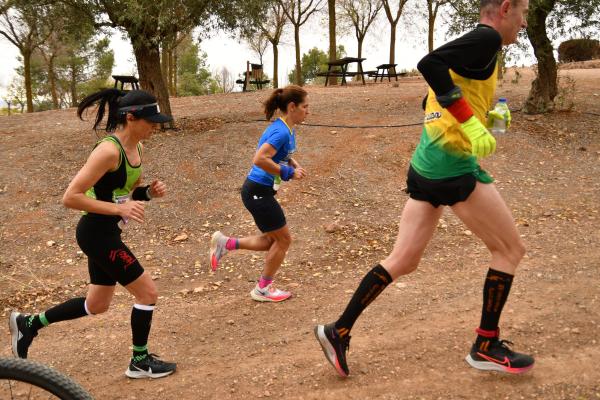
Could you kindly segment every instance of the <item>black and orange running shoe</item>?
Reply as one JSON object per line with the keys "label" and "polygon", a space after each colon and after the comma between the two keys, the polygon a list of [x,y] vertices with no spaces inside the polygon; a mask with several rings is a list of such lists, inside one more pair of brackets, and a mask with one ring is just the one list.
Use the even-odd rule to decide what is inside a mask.
{"label": "black and orange running shoe", "polygon": [[514,374],[524,373],[534,367],[534,360],[531,356],[521,353],[514,352],[508,346],[511,342],[494,337],[495,338],[479,338],[472,347],[470,352],[465,359],[468,364],[476,369],[497,371]]}
{"label": "black and orange running shoe", "polygon": [[340,376],[345,377],[349,376],[349,370],[346,361],[346,354],[349,348],[350,336],[348,335],[341,337],[335,327],[334,323],[324,325],[317,325],[314,329],[315,335],[327,359],[336,370]]}

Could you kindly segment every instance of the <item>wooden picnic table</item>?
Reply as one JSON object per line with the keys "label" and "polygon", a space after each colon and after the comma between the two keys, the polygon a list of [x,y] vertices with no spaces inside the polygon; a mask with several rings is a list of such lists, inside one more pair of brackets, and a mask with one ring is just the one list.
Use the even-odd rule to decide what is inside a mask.
{"label": "wooden picnic table", "polygon": [[119,83],[120,83],[120,90],[124,90],[124,85],[126,84],[130,84],[133,90],[139,90],[139,81],[136,77],[132,76],[122,75],[112,75],[115,81],[114,86],[114,88],[117,88]]}
{"label": "wooden picnic table", "polygon": [[391,77],[395,77],[396,81],[398,80],[398,76],[403,76],[407,74],[402,72],[400,73],[396,73],[396,68],[397,64],[382,64],[376,67],[378,71],[373,71],[368,74],[371,77],[375,77],[375,82],[377,82],[377,79],[380,78],[380,82],[382,82],[384,77],[388,77],[388,81],[391,81]]}
{"label": "wooden picnic table", "polygon": [[[340,59],[332,61],[327,62],[328,66],[328,71],[325,73],[320,73],[317,75],[326,77],[325,82],[326,87],[328,83],[328,78],[331,76],[342,77],[342,85],[347,85],[346,76],[352,76],[361,75],[363,85],[365,85],[364,72],[363,73],[362,63],[366,58],[345,57]],[[357,63],[357,72],[349,72],[347,71],[349,63]],[[340,71],[331,70],[339,66]]]}

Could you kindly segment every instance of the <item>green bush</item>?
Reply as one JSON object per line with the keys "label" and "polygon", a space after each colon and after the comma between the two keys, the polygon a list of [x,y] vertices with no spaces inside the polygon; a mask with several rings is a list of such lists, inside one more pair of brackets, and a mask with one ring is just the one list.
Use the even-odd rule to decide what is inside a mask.
{"label": "green bush", "polygon": [[561,43],[558,49],[558,56],[559,62],[583,61],[600,58],[600,43],[598,40],[588,39],[572,39]]}

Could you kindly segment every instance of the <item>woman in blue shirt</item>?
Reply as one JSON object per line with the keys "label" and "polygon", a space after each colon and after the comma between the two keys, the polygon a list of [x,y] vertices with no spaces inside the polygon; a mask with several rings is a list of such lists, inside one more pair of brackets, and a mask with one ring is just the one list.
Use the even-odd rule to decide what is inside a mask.
{"label": "woman in blue shirt", "polygon": [[213,271],[217,269],[220,259],[230,250],[243,249],[267,252],[265,258],[265,265],[257,284],[250,294],[254,300],[264,302],[281,302],[291,297],[291,292],[276,289],[272,282],[275,275],[284,259],[291,242],[291,237],[284,213],[279,203],[274,197],[282,182],[292,179],[301,179],[306,176],[306,172],[292,156],[296,149],[296,133],[294,127],[303,122],[308,114],[307,92],[299,86],[291,85],[283,89],[276,89],[263,105],[266,118],[270,120],[276,110],[280,110],[281,116],[270,124],[261,136],[253,160],[253,165],[242,187],[241,195],[244,205],[252,215],[258,228],[263,234],[240,238],[228,237],[217,230],[212,236],[210,250],[210,261]]}

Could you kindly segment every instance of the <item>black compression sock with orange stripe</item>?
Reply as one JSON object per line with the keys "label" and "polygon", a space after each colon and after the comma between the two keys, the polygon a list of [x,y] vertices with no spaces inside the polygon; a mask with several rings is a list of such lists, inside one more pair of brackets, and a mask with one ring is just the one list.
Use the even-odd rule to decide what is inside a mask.
{"label": "black compression sock with orange stripe", "polygon": [[351,299],[342,315],[335,324],[336,328],[341,337],[348,335],[354,324],[360,315],[367,307],[392,281],[392,279],[388,272],[379,264],[378,264],[366,274]]}
{"label": "black compression sock with orange stripe", "polygon": [[508,296],[513,280],[513,275],[489,268],[484,285],[483,296],[483,303],[481,320],[479,328],[484,331],[495,331],[497,330],[501,313]]}

